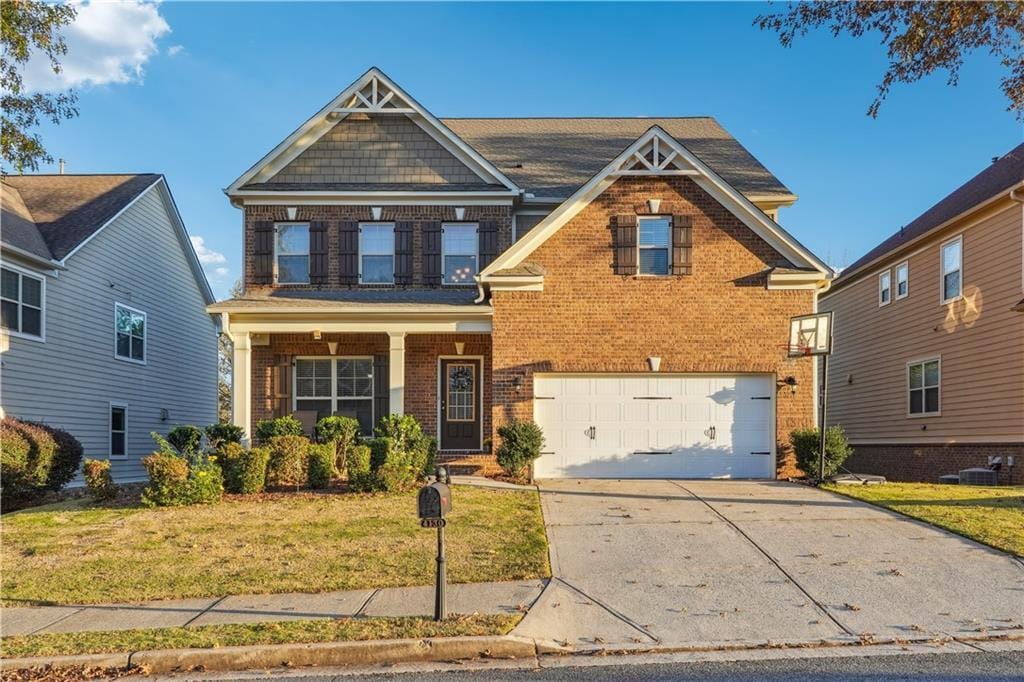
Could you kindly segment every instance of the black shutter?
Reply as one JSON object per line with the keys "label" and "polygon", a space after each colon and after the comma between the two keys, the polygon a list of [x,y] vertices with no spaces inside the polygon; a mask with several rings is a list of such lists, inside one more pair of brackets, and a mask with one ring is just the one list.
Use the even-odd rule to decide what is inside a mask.
{"label": "black shutter", "polygon": [[276,355],[273,371],[273,377],[274,417],[281,417],[292,413],[292,357],[288,355]]}
{"label": "black shutter", "polygon": [[254,225],[253,243],[254,247],[253,256],[253,284],[273,284],[274,226],[273,221],[257,221]]}
{"label": "black shutter", "polygon": [[358,251],[359,245],[359,229],[358,222],[352,221],[342,221],[339,226],[339,269],[340,285],[358,285],[359,275]]}
{"label": "black shutter", "polygon": [[328,223],[324,221],[315,221],[310,223],[310,284],[326,284],[328,273]]}
{"label": "black shutter", "polygon": [[692,275],[692,217],[688,215],[673,215],[672,220],[672,275]]}
{"label": "black shutter", "polygon": [[397,222],[394,230],[395,244],[395,268],[394,279],[396,285],[411,285],[413,274],[413,222]]}
{"label": "black shutter", "polygon": [[373,365],[374,387],[374,430],[382,418],[390,414],[389,355],[385,354],[374,355]]}
{"label": "black shutter", "polygon": [[423,284],[433,286],[440,285],[442,281],[442,230],[440,222],[433,221],[422,223],[423,241]]}
{"label": "black shutter", "polygon": [[498,225],[496,221],[483,221],[479,223],[478,231],[479,269],[481,271],[489,265],[498,255]]}
{"label": "black shutter", "polygon": [[623,214],[613,216],[612,228],[614,259],[613,267],[615,274],[629,276],[637,274],[637,232],[638,220],[636,214]]}

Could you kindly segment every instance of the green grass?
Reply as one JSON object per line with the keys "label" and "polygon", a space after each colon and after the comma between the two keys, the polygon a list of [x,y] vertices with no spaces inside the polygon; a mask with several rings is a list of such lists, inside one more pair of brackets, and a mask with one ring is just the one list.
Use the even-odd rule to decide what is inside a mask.
{"label": "green grass", "polygon": [[879,485],[832,485],[826,487],[831,491],[890,509],[975,540],[1001,550],[1024,556],[1024,487],[991,487],[905,483],[886,483]]}
{"label": "green grass", "polygon": [[292,621],[272,623],[216,625],[188,628],[168,628],[94,632],[60,633],[5,637],[1,641],[3,658],[70,655],[100,653],[124,653],[149,650],[189,648],[211,648],[246,645],[271,645],[289,643],[309,643],[387,639],[495,635],[505,635],[523,618],[521,614],[453,616],[439,623],[426,618],[380,618]]}
{"label": "green grass", "polygon": [[[418,527],[414,493],[386,495],[296,493],[229,499],[218,505],[160,509],[97,507],[81,500],[28,509],[1,517],[3,580],[0,595],[6,605],[109,603],[240,594],[308,592],[432,584],[437,533]],[[546,539],[537,493],[459,486],[453,490],[453,508],[447,528],[448,579],[455,583],[526,579],[549,576]]]}

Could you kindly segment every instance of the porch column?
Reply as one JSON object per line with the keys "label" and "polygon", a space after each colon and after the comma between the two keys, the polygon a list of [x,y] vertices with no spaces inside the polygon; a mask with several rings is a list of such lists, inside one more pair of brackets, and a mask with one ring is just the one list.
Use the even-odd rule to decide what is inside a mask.
{"label": "porch column", "polygon": [[405,332],[389,332],[390,345],[389,350],[389,406],[392,414],[404,415],[405,354]]}
{"label": "porch column", "polygon": [[249,332],[231,334],[233,345],[232,374],[232,420],[234,424],[244,429],[244,439],[246,443],[251,442],[251,349],[251,341]]}

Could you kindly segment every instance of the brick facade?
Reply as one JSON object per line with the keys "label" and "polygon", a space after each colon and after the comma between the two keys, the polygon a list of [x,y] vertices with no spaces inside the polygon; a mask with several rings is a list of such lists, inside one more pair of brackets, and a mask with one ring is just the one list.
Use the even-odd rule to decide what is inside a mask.
{"label": "brick facade", "polygon": [[[866,473],[882,475],[893,481],[922,482],[936,483],[941,475],[958,473],[962,469],[987,466],[989,456],[1002,456],[1003,463],[999,478],[1000,485],[1024,485],[1024,443],[995,443],[985,444],[854,445],[854,455],[847,460],[845,467],[857,473]],[[1012,469],[1007,466],[1008,457],[1015,457],[1015,465]]]}

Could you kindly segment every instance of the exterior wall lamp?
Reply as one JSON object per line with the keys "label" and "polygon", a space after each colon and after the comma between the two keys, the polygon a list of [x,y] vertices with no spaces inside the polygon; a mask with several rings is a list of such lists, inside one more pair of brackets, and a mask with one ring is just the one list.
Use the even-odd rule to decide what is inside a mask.
{"label": "exterior wall lamp", "polygon": [[778,387],[786,386],[790,387],[792,394],[796,394],[798,382],[795,376],[788,376],[783,379],[777,382]]}
{"label": "exterior wall lamp", "polygon": [[312,335],[313,340],[317,340],[318,341],[322,339],[322,335],[321,330],[317,329],[318,330],[313,330]]}
{"label": "exterior wall lamp", "polygon": [[515,391],[518,392],[522,389],[524,381],[523,375],[518,374],[513,377],[512,381],[512,385]]}

